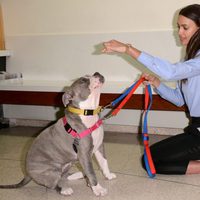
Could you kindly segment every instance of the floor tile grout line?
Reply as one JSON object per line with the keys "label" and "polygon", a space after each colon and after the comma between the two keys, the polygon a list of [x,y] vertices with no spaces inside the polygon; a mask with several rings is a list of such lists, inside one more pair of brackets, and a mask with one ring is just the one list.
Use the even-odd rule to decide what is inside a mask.
{"label": "floor tile grout line", "polygon": [[[200,187],[200,185],[185,183],[171,180],[167,180],[155,177],[156,178],[153,178],[155,180],[157,180],[165,182],[174,183],[183,185],[187,185],[196,187]],[[124,173],[118,172],[114,172],[117,174],[128,176],[136,177],[148,179],[152,179],[152,178],[150,178],[147,176],[138,175],[134,174]]]}
{"label": "floor tile grout line", "polygon": [[192,184],[180,182],[171,180],[167,180],[158,178],[155,179],[158,180],[166,182],[173,183],[174,183],[182,185],[186,185],[200,188],[200,185]]}
{"label": "floor tile grout line", "polygon": [[0,162],[2,160],[3,161],[7,160],[8,161],[24,161],[22,160],[15,159],[5,158],[0,158]]}

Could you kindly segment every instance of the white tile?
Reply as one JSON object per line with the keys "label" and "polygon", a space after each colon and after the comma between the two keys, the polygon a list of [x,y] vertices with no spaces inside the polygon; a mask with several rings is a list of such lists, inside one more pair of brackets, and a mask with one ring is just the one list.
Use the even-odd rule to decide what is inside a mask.
{"label": "white tile", "polygon": [[0,199],[3,200],[36,200],[47,200],[47,196],[46,189],[42,187],[38,187],[39,186],[35,187],[26,187],[19,189],[0,190]]}
{"label": "white tile", "polygon": [[[105,179],[98,169],[98,165],[94,164],[97,174],[98,179],[100,184],[108,189],[108,194],[102,199],[109,200],[119,200],[123,199],[130,200],[136,199],[139,200],[182,200],[199,199],[200,193],[200,175],[178,175],[174,176],[170,175],[158,175],[153,179],[149,178],[145,171],[142,168],[140,162],[140,158],[143,153],[143,147],[138,140],[138,136],[133,134],[120,134],[110,133],[105,135],[105,148],[109,165],[112,172],[116,172],[117,179],[109,181]],[[29,146],[33,140],[33,134],[39,131],[39,129],[24,127],[25,128],[2,129],[0,133],[0,184],[8,184],[16,183],[22,179],[24,170],[24,158]],[[86,181],[82,179],[83,180],[70,181],[69,186],[73,188],[74,193],[71,197],[66,197],[59,194],[54,190],[50,190],[33,182],[33,181],[21,189],[10,189],[6,190],[0,189],[0,199],[3,200],[28,200],[59,200],[70,199],[77,200],[84,199],[93,200],[100,199],[93,194],[90,188],[86,186]],[[150,142],[153,143],[166,137],[167,136],[150,136]],[[76,170],[75,166],[72,171]]]}

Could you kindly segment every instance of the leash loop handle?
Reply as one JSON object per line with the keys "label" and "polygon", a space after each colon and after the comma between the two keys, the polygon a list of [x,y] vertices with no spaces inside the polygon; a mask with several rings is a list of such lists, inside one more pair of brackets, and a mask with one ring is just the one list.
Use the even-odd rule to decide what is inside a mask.
{"label": "leash loop handle", "polygon": [[[146,85],[145,90],[145,99],[144,112],[143,129],[142,136],[143,134],[144,153],[144,160],[147,172],[150,178],[156,177],[155,176],[156,172],[152,158],[150,150],[148,141],[149,141],[148,131],[147,126],[147,119],[148,113],[151,107],[152,103],[152,94],[151,87],[150,85]],[[146,79],[142,78],[140,79],[130,87],[121,95],[115,100],[111,103],[111,106],[114,106],[121,101],[121,102],[118,107],[114,109],[114,111],[109,114],[102,119],[107,119],[115,115],[117,115],[120,110],[130,98],[131,96],[134,92],[144,80]]]}
{"label": "leash loop handle", "polygon": [[149,139],[148,135],[147,120],[148,113],[151,107],[152,103],[152,93],[150,85],[147,85],[145,88],[145,105],[144,116],[143,127],[143,131],[142,136],[143,134],[144,153],[144,160],[146,169],[148,174],[150,178],[154,178],[156,173],[156,172],[152,158],[150,150],[148,141]]}

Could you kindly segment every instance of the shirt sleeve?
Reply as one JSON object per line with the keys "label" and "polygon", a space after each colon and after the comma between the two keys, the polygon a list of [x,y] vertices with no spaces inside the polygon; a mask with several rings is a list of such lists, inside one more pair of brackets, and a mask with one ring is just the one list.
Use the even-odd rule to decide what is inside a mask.
{"label": "shirt sleeve", "polygon": [[183,106],[185,103],[184,98],[181,92],[180,88],[178,84],[177,85],[175,89],[169,87],[162,83],[160,83],[159,87],[158,87],[154,89],[156,93],[157,93],[163,98],[169,101],[179,107]]}
{"label": "shirt sleeve", "polygon": [[144,65],[150,70],[161,77],[166,80],[180,80],[190,78],[194,76],[200,75],[200,55],[199,55],[193,59],[188,60],[186,61],[173,64],[165,60],[161,59],[157,57],[152,56],[144,52],[143,51],[137,59],[138,61]]}

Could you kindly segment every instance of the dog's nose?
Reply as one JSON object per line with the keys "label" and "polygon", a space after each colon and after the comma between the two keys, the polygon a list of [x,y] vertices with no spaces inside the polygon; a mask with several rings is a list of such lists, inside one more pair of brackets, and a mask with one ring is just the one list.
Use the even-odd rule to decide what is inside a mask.
{"label": "dog's nose", "polygon": [[105,80],[104,76],[99,73],[100,72],[96,72],[92,75],[95,77],[99,78],[99,80],[102,84],[103,82],[104,84]]}

